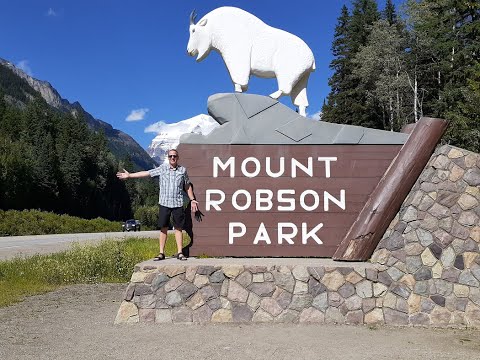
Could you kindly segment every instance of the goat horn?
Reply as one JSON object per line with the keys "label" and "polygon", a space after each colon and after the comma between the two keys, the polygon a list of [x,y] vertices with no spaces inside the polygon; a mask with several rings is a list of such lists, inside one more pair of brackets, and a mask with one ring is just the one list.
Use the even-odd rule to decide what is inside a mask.
{"label": "goat horn", "polygon": [[195,9],[191,12],[190,17],[190,25],[195,25],[195,19],[197,15]]}

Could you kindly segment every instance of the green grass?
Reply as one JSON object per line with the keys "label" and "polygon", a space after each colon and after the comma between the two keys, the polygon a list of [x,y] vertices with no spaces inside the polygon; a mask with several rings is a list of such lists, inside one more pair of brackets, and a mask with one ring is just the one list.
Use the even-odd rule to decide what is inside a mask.
{"label": "green grass", "polygon": [[[21,301],[27,296],[39,294],[54,290],[64,285],[86,283],[103,283],[128,282],[133,272],[135,264],[151,258],[158,254],[158,239],[140,239],[130,238],[123,241],[106,240],[97,245],[84,245],[74,244],[70,250],[47,255],[36,255],[26,258],[18,257],[10,260],[0,261],[0,308]],[[167,257],[177,252],[173,234],[169,234],[165,250]],[[188,237],[184,234],[184,244],[188,243]]]}

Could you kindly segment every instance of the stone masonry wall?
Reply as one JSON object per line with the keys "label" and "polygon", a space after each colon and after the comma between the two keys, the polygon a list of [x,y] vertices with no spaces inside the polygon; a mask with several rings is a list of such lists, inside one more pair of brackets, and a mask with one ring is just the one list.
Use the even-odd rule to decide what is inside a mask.
{"label": "stone masonry wall", "polygon": [[372,263],[388,266],[388,270],[382,274],[381,282],[389,287],[384,296],[383,309],[385,316],[394,317],[398,323],[415,325],[462,326],[480,326],[480,256],[479,252],[480,234],[479,218],[480,214],[480,155],[446,145],[438,148],[405,201],[399,213],[390,226],[372,257]]}
{"label": "stone masonry wall", "polygon": [[162,262],[148,261],[137,265],[116,318],[115,323],[144,322],[204,323],[209,322],[277,322],[409,325],[444,327],[480,327],[480,229],[479,225],[480,207],[480,155],[443,145],[437,149],[374,253],[370,263],[345,263],[324,259],[290,259],[267,259],[259,266],[257,259],[209,259],[191,259],[184,264],[172,259]]}

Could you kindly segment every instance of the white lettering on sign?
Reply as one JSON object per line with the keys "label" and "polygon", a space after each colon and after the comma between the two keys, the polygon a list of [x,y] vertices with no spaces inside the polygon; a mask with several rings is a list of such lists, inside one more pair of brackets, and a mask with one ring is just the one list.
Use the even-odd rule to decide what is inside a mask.
{"label": "white lettering on sign", "polygon": [[266,245],[267,244],[271,244],[271,241],[267,231],[263,222],[260,225],[254,240],[253,243],[254,244],[258,244],[259,241],[264,241]]}
{"label": "white lettering on sign", "polygon": [[[246,227],[243,223],[239,222],[232,222],[230,223],[229,224],[229,244],[233,244],[233,242],[234,238],[243,237],[246,233]],[[234,230],[239,229],[241,230],[238,232]]]}
{"label": "white lettering on sign", "polygon": [[[278,223],[277,232],[277,243],[281,245],[285,242],[290,245],[294,245],[294,239],[298,233],[298,227],[293,223],[286,222]],[[323,244],[322,240],[317,236],[317,232],[323,227],[323,223],[319,223],[313,228],[309,230],[307,223],[301,223],[301,243],[305,246],[310,238],[316,243],[320,245]],[[229,225],[229,244],[234,244],[234,239],[242,238],[247,233],[246,225],[240,222],[231,222]],[[264,223],[261,222],[252,243],[255,245],[271,245],[272,243],[271,238]],[[286,233],[285,229],[289,229],[290,231]]]}
{"label": "white lettering on sign", "polygon": [[[325,212],[342,210],[346,210],[346,195],[344,189],[340,189],[333,195],[331,190],[327,191],[320,188],[326,182],[318,181],[319,189],[305,189],[298,192],[294,189],[280,189],[275,185],[275,181],[281,181],[285,185],[284,178],[289,175],[292,179],[302,176],[329,179],[332,175],[332,164],[337,161],[337,157],[309,157],[301,159],[290,158],[287,162],[284,156],[272,161],[272,157],[267,157],[263,160],[252,156],[244,158],[240,164],[236,164],[236,158],[232,156],[225,160],[218,157],[213,157],[213,178],[223,177],[236,178],[236,170],[240,169],[240,176],[244,177],[243,182],[239,183],[239,188],[245,181],[250,183],[254,178],[261,176],[265,188],[265,177],[272,178],[271,185],[276,189],[259,188],[251,192],[245,189],[231,189],[232,180],[227,180],[229,185],[224,189],[207,189],[205,194],[206,202],[206,211],[213,211],[220,212],[224,206],[227,213],[232,211],[229,204],[238,212],[258,213],[271,211],[284,212],[294,212],[298,209],[307,212],[313,212],[321,210]],[[260,222],[253,238],[247,239],[254,234],[249,231],[247,237],[247,226],[243,223],[238,221],[228,223],[228,243],[232,245],[241,241],[245,245],[245,240],[250,241],[254,245],[270,245],[274,243],[281,245],[295,245],[324,244],[318,234],[325,224],[319,223],[313,226],[303,221],[299,227],[293,222],[280,222],[266,226],[264,222]],[[274,180],[281,176],[283,180]],[[296,218],[294,213],[291,218]],[[236,217],[233,212],[232,218]],[[290,169],[285,168],[290,165]]]}
{"label": "white lettering on sign", "polygon": [[257,189],[256,192],[256,210],[259,211],[268,211],[272,209],[273,205],[272,201],[273,195],[273,191],[266,189]]}
{"label": "white lettering on sign", "polygon": [[220,167],[224,172],[229,166],[230,168],[230,177],[233,178],[234,176],[234,167],[235,159],[234,157],[230,157],[225,164],[218,157],[214,157],[213,160],[213,176],[214,178],[218,177],[218,167]]}
{"label": "white lettering on sign", "polygon": [[[255,211],[268,211],[274,209],[278,211],[287,212],[296,210],[296,205],[295,190],[291,189],[279,189],[275,194],[272,190],[266,189],[257,189],[254,195],[255,201]],[[333,203],[343,210],[346,208],[345,189],[340,189],[340,199],[338,199],[326,191],[323,191],[323,197],[320,197],[317,191],[308,189],[299,194],[299,204],[302,209],[309,212],[317,210],[320,206],[320,199],[322,199],[323,207],[323,211],[330,211],[329,202]],[[240,189],[234,192],[229,200],[235,209],[241,211],[249,211],[252,205],[252,196],[248,190]],[[206,192],[206,210],[209,211],[213,208],[217,211],[222,211],[220,205],[224,203],[226,199],[226,195],[222,190],[216,189],[208,189]],[[293,195],[288,198],[287,195]]]}
{"label": "white lettering on sign", "polygon": [[[283,244],[283,240],[284,240],[289,244],[294,244],[293,238],[297,235],[298,231],[298,230],[295,224],[289,223],[278,223],[278,234],[277,238],[278,240],[278,244]],[[284,228],[289,228],[292,230],[289,234],[284,232]]]}
{"label": "white lettering on sign", "polygon": [[285,159],[284,157],[280,157],[279,167],[279,171],[275,173],[271,170],[271,159],[272,158],[268,157],[266,159],[266,172],[268,176],[275,178],[279,177],[283,175],[285,170]]}
{"label": "white lettering on sign", "polygon": [[[241,171],[244,176],[250,178],[256,177],[260,174],[262,167],[260,160],[254,157],[246,157],[241,164]],[[229,178],[235,178],[235,157],[230,157],[225,163],[218,157],[213,157],[213,177],[216,178],[219,176],[219,168],[223,171],[229,170]],[[307,157],[307,164],[305,165],[300,161],[294,158],[291,159],[291,167],[290,175],[293,179],[297,177],[297,169],[300,169],[304,173],[310,177],[314,177],[313,157]],[[279,172],[273,172],[271,168],[272,166],[270,157],[265,157],[265,171],[268,176],[274,178],[282,176],[285,171],[285,161],[284,157],[280,157],[279,162]],[[331,161],[337,161],[337,157],[318,157],[316,161],[325,163],[325,178],[330,178],[331,174]],[[254,167],[254,172],[247,171],[247,167],[249,163],[253,163]]]}
{"label": "white lettering on sign", "polygon": [[[219,205],[223,203],[225,199],[225,194],[222,190],[214,189],[207,189],[206,192],[206,211],[210,211],[211,207],[218,211],[222,211]],[[214,194],[216,194],[220,195],[220,199],[214,200],[210,197]]]}

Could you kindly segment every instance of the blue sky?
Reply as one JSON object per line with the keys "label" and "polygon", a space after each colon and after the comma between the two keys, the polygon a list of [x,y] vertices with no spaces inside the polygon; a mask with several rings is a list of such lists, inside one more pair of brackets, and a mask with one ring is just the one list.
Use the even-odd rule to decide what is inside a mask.
{"label": "blue sky", "polygon": [[[221,92],[233,92],[233,85],[220,56],[213,52],[202,62],[198,63],[186,54],[188,38],[188,17],[192,9],[196,9],[200,17],[217,7],[226,5],[239,7],[252,13],[270,25],[290,32],[302,38],[312,49],[316,60],[316,70],[310,77],[308,91],[310,106],[307,110],[310,115],[318,112],[329,91],[328,82],[331,72],[328,66],[332,58],[331,47],[334,29],[343,3],[350,7],[350,1],[312,1],[302,0],[290,1],[256,0],[231,1],[199,0],[160,1],[148,0],[131,1],[109,0],[55,1],[37,0],[0,0],[0,56],[25,69],[35,78],[48,81],[70,102],[78,101],[94,116],[131,135],[146,149],[156,134],[144,132],[146,128],[160,121],[168,123],[180,121],[205,112],[208,95]],[[251,78],[248,92],[267,95],[277,90],[275,80]],[[290,106],[290,99],[285,97],[282,102]],[[384,1],[380,0],[379,7],[383,9]]]}

